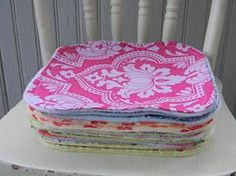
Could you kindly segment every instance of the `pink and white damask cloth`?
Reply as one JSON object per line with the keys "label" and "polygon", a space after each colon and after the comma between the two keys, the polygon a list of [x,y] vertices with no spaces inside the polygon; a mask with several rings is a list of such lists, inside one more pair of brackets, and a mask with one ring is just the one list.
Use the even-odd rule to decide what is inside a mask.
{"label": "pink and white damask cloth", "polygon": [[31,115],[30,121],[33,132],[42,142],[49,146],[67,151],[104,152],[126,153],[147,154],[165,156],[190,156],[199,152],[206,146],[214,128],[214,119],[211,115],[219,105],[220,99],[208,61],[204,54],[195,48],[176,42],[159,42],[144,44],[104,41],[95,41],[82,44],[61,47],[57,49],[46,66],[42,68],[29,84],[24,93],[24,98],[28,104]]}
{"label": "pink and white damask cloth", "polygon": [[140,113],[172,115],[179,117],[196,116],[201,116],[212,112],[218,104],[219,98],[210,67],[206,57],[202,52],[194,48],[181,43],[173,42],[159,42],[144,44],[138,44],[121,42],[103,41],[96,41],[83,44],[65,46],[58,48],[48,63],[33,79],[27,87],[24,93],[24,98],[30,106],[41,112],[60,114],[68,114],[91,113],[95,112],[103,114],[126,113],[135,114]]}

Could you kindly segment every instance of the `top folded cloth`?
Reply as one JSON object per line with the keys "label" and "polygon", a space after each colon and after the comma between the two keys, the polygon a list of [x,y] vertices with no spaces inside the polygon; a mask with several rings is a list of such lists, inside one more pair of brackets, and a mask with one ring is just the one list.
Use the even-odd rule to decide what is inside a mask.
{"label": "top folded cloth", "polygon": [[116,113],[127,112],[140,113],[144,112],[179,116],[205,115],[212,111],[217,107],[219,100],[219,96],[214,81],[211,70],[206,57],[202,52],[194,48],[181,43],[173,42],[160,42],[141,44],[106,41],[96,41],[87,43],[61,47],[57,49],[46,66],[39,71],[27,87],[24,93],[24,98],[30,106],[41,112],[61,114],[86,113],[96,112],[107,113]]}

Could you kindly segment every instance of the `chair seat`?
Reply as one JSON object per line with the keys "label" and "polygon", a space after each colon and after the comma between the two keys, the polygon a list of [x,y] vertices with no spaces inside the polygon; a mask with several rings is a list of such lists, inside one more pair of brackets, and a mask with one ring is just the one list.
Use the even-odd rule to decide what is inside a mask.
{"label": "chair seat", "polygon": [[39,171],[46,171],[50,170],[50,173],[54,172],[71,173],[94,175],[121,175],[123,176],[140,175],[220,175],[229,174],[236,171],[236,123],[233,117],[222,98],[222,104],[218,112],[213,115],[217,115],[216,129],[208,148],[203,152],[193,157],[181,158],[164,158],[154,157],[134,156],[103,154],[95,154],[81,153],[65,152],[49,149],[43,145],[36,139],[32,135],[27,118],[29,116],[26,109],[26,103],[22,101],[17,104],[0,122],[0,160],[5,163],[18,167],[20,166],[29,170],[33,168]]}

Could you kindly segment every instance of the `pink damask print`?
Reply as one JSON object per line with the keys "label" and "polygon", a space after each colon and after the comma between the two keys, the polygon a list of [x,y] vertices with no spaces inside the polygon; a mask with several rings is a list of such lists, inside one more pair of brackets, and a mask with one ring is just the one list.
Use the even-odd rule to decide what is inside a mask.
{"label": "pink damask print", "polygon": [[183,113],[207,112],[216,100],[217,90],[215,89],[211,71],[208,65],[207,59],[202,52],[194,48],[181,43],[171,42],[160,42],[145,44],[139,44],[120,42],[102,41],[88,42],[90,43],[62,47],[57,49],[49,62],[34,78],[25,90],[24,97],[29,105],[41,111],[48,112],[58,112],[77,111],[89,109],[106,110],[120,110],[151,109],[154,111],[178,112]]}

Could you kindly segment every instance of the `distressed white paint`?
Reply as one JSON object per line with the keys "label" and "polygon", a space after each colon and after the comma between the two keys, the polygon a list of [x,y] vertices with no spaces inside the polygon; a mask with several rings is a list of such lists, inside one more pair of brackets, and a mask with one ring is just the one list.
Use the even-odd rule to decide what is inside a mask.
{"label": "distressed white paint", "polygon": [[112,39],[115,41],[121,41],[123,36],[123,22],[124,4],[124,0],[111,0],[111,23],[112,35]]}
{"label": "distressed white paint", "polygon": [[175,40],[176,34],[177,25],[178,13],[180,6],[182,0],[167,0],[167,3],[165,17],[163,28],[163,33],[162,40],[165,41],[171,40]]}
{"label": "distressed white paint", "polygon": [[85,23],[86,29],[87,40],[89,41],[93,40],[97,40],[98,38],[98,28],[97,11],[97,0],[83,0],[84,12]]}
{"label": "distressed white paint", "polygon": [[48,1],[46,0],[34,0],[34,4],[35,16],[38,30],[40,45],[41,52],[42,62],[44,65],[48,62],[49,59],[52,55],[56,48],[55,32],[54,32],[53,28],[53,24],[49,15]]}
{"label": "distressed white paint", "polygon": [[225,16],[226,8],[227,4],[227,0],[212,0],[212,2],[209,19],[203,48],[203,51],[208,57],[209,58],[212,69],[214,69],[219,47],[221,37],[223,29]]}
{"label": "distressed white paint", "polygon": [[139,5],[138,3],[139,8],[138,13],[138,17],[137,34],[137,39],[138,43],[141,43],[146,42],[147,39],[148,27],[150,27],[149,24],[150,16],[151,0],[139,0]]}

